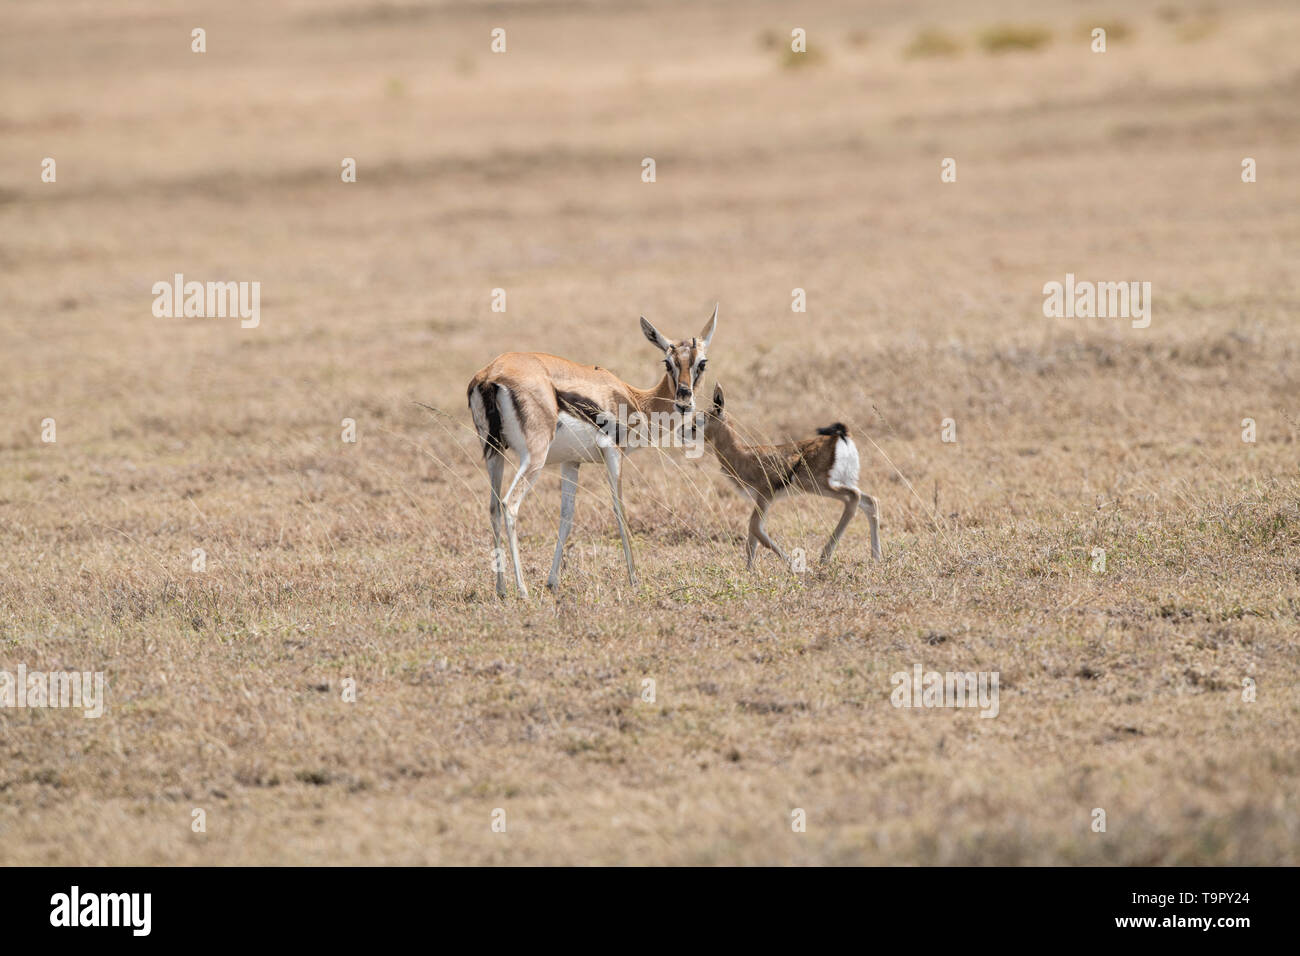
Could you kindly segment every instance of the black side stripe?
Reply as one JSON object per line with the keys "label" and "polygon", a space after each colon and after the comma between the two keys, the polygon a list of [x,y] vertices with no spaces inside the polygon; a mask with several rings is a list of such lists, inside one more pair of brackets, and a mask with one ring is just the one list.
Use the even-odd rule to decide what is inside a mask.
{"label": "black side stripe", "polygon": [[772,483],[772,491],[779,491],[789,486],[801,467],[806,467],[806,464],[802,456]]}
{"label": "black side stripe", "polygon": [[[596,402],[580,393],[556,390],[555,395],[559,409],[582,420],[603,431],[607,431],[609,427],[606,423],[613,419],[609,412]],[[615,434],[616,443],[622,444],[626,439],[625,435]],[[615,432],[619,431],[616,423]]]}

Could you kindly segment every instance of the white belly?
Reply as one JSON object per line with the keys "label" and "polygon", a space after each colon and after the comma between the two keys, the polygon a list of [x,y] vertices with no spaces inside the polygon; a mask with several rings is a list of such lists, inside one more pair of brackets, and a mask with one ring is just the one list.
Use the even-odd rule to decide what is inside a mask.
{"label": "white belly", "polygon": [[612,438],[599,428],[580,418],[561,412],[558,417],[557,431],[547,453],[546,465],[552,465],[573,462],[585,463],[603,461],[603,448],[615,446]]}

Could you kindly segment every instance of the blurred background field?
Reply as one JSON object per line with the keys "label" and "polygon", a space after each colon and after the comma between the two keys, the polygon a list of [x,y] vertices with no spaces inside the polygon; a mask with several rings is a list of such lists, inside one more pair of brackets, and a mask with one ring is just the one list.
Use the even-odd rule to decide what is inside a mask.
{"label": "blurred background field", "polygon": [[[1285,2],[691,3],[9,2],[0,19],[0,668],[105,670],[110,703],[101,721],[55,710],[0,711],[0,863],[1296,863],[1300,844],[1300,550],[1298,315],[1300,311],[1300,10]],[[544,594],[558,514],[558,475],[547,473],[520,516],[532,602],[498,602],[492,592],[486,486],[463,397],[470,375],[504,349],[542,350],[602,365],[643,387],[657,378],[658,357],[636,329],[642,313],[671,336],[696,334],[716,300],[722,308],[709,366],[745,427],[774,440],[842,419],[861,439],[864,489],[880,497],[886,561],[871,564],[864,522],[851,525],[833,566],[793,578],[771,560],[743,572],[744,503],[706,459],[639,452],[624,483],[643,587],[629,590],[601,476],[585,473],[561,596]],[[913,665],[1002,673],[1000,715],[892,709],[889,676]],[[1043,318],[1043,283],[1078,278],[1153,283],[1153,322]],[[186,278],[262,282],[261,323],[153,317],[153,282]],[[769,527],[782,543],[816,552],[839,509],[800,499],[777,505]],[[491,28],[506,28],[508,53],[489,53]],[[1089,51],[1095,25],[1108,29],[1108,52]],[[192,808],[207,810],[208,833],[190,832]],[[189,52],[192,28],[206,29],[207,53]],[[341,419],[357,421],[357,444],[340,442]],[[794,27],[807,30],[807,54],[789,51]],[[791,833],[793,808],[808,811],[808,833]],[[357,159],[357,183],[339,181],[344,157]],[[1241,182],[1242,158],[1257,160],[1258,183]],[[806,290],[808,313],[791,313],[791,289]],[[57,160],[57,183],[40,181],[42,158]],[[939,182],[945,157],[957,160],[957,183]],[[496,807],[507,810],[508,833],[488,829]],[[942,419],[956,421],[957,443],[940,442]]]}

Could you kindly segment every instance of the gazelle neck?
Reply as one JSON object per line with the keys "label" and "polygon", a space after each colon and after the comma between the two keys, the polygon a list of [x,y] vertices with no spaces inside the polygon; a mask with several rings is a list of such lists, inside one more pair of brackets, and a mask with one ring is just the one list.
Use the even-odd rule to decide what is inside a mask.
{"label": "gazelle neck", "polygon": [[704,430],[704,436],[706,441],[714,450],[717,455],[727,461],[734,461],[746,457],[748,449],[741,441],[728,422],[711,414],[706,419]]}
{"label": "gazelle neck", "polygon": [[642,415],[659,412],[670,412],[675,410],[675,397],[676,387],[673,379],[669,374],[665,373],[657,384],[649,389],[641,389],[629,386],[628,391],[631,402]]}

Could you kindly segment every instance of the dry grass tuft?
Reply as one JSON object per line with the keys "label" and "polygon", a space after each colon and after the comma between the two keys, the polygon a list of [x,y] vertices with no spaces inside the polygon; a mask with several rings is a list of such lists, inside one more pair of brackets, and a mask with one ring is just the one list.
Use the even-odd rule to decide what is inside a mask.
{"label": "dry grass tuft", "polygon": [[1220,29],[1220,22],[1216,15],[1211,13],[1199,15],[1179,22],[1174,29],[1175,35],[1180,42],[1189,44],[1201,42],[1217,33]]}
{"label": "dry grass tuft", "polygon": [[785,69],[800,69],[822,65],[827,62],[828,57],[821,47],[811,45],[803,52],[797,52],[787,47],[782,53],[781,66]]}
{"label": "dry grass tuft", "polygon": [[1107,43],[1124,42],[1132,38],[1134,34],[1133,28],[1126,22],[1115,19],[1103,19],[1099,20],[1081,21],[1076,28],[1076,35],[1082,40],[1091,40],[1092,34],[1095,29],[1100,28],[1105,30]]}
{"label": "dry grass tuft", "polygon": [[962,48],[960,42],[948,33],[938,28],[928,27],[918,32],[904,50],[904,55],[909,58],[950,57],[960,54]]}
{"label": "dry grass tuft", "polygon": [[988,53],[995,54],[1017,51],[1031,51],[1039,49],[1050,43],[1052,36],[1051,31],[1045,27],[1036,25],[999,24],[982,30],[978,36],[978,45]]}

